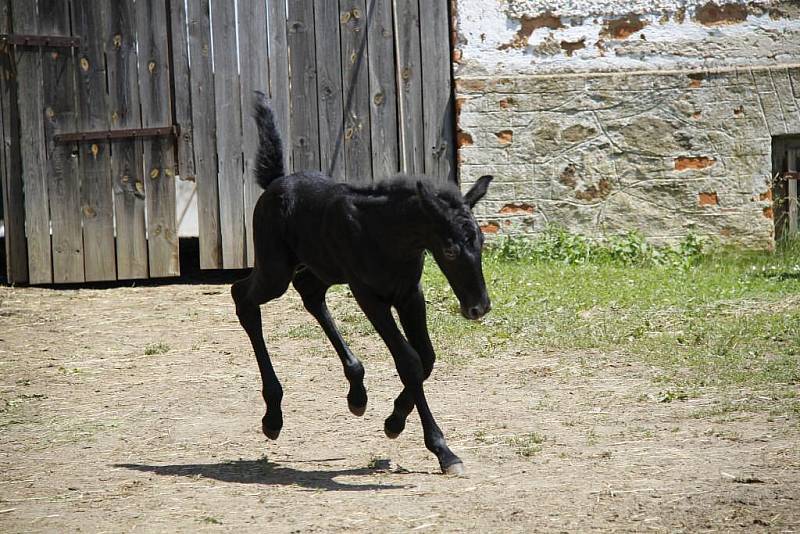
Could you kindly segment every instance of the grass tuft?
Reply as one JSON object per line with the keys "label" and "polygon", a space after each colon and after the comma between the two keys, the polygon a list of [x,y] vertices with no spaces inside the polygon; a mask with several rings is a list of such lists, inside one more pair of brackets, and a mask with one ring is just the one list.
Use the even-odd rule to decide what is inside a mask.
{"label": "grass tuft", "polygon": [[144,348],[144,355],[155,355],[167,353],[171,348],[168,344],[161,342],[149,344]]}
{"label": "grass tuft", "polygon": [[519,455],[525,457],[530,457],[542,451],[542,445],[546,440],[545,436],[534,432],[514,436],[507,439],[508,443],[515,451]]}

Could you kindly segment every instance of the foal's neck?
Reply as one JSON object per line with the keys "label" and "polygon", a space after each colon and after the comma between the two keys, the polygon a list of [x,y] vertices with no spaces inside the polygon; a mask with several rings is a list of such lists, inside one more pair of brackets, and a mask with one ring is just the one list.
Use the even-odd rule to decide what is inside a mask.
{"label": "foal's neck", "polygon": [[430,237],[434,229],[426,216],[423,212],[417,195],[398,197],[391,195],[379,198],[373,199],[363,205],[363,211],[366,216],[366,231],[387,251],[393,256],[411,259],[422,253],[430,241]]}

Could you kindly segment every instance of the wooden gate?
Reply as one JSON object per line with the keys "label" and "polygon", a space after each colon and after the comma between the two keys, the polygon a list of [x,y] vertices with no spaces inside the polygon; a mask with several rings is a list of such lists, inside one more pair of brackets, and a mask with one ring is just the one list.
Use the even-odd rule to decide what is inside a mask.
{"label": "wooden gate", "polygon": [[[28,281],[38,284],[173,276],[179,274],[178,243],[175,221],[175,157],[170,92],[170,65],[165,0],[140,0],[133,2],[82,0],[12,0],[5,14],[5,81],[4,87],[3,128],[19,127],[19,166],[4,173],[7,209],[15,222],[24,219],[24,239],[19,226],[6,224],[9,242],[9,280],[20,281],[15,255],[21,252],[20,243],[26,242]],[[6,112],[18,114],[18,124],[6,119]],[[17,150],[8,151],[13,161]]]}
{"label": "wooden gate", "polygon": [[773,204],[773,213],[776,241],[796,237],[800,231],[800,208],[798,204],[798,182],[800,182],[800,136],[795,135],[773,136],[772,145],[773,173],[774,178],[772,186]]}
{"label": "wooden gate", "polygon": [[321,170],[344,182],[366,183],[400,172],[426,174],[437,180],[455,180],[450,31],[447,0],[1,0],[0,33],[7,34],[0,58],[4,84],[0,102],[4,140],[2,166],[9,281],[38,283],[71,282],[170,276],[180,274],[175,216],[175,176],[196,183],[201,268],[241,268],[252,264],[252,211],[260,192],[251,177],[257,135],[251,113],[254,90],[269,92],[283,134],[288,170]]}

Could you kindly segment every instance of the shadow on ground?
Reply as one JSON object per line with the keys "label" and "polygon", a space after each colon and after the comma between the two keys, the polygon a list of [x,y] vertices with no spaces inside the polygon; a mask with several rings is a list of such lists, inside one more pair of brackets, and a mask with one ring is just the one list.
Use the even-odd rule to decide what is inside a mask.
{"label": "shadow on ground", "polygon": [[135,464],[115,464],[114,467],[123,468],[166,476],[202,477],[232,483],[275,485],[295,485],[315,490],[336,491],[368,491],[402,489],[409,487],[405,485],[383,484],[343,484],[333,479],[342,476],[362,476],[375,475],[381,471],[371,468],[328,470],[299,470],[278,465],[265,459],[245,460],[238,460],[219,463],[201,464],[151,465]]}

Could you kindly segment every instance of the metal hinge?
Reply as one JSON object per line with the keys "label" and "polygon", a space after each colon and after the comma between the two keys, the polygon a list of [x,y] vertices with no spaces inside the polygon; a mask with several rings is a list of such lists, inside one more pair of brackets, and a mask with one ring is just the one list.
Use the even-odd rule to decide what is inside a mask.
{"label": "metal hinge", "polygon": [[65,36],[41,35],[15,34],[0,34],[0,42],[18,46],[47,47],[71,47],[76,48],[81,46],[81,37]]}
{"label": "metal hinge", "polygon": [[151,137],[170,136],[178,136],[180,129],[178,125],[160,127],[124,129],[97,131],[91,131],[57,134],[52,137],[57,142],[81,142],[99,140],[109,140]]}

